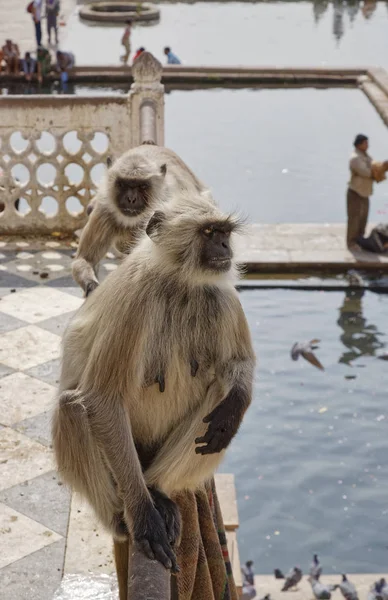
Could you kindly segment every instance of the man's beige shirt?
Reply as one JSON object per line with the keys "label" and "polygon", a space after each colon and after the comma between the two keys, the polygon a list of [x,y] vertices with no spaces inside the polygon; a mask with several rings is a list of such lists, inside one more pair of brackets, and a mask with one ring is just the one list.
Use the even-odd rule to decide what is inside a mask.
{"label": "man's beige shirt", "polygon": [[371,168],[372,160],[370,156],[365,152],[356,149],[351,156],[349,165],[351,173],[351,178],[349,182],[349,188],[364,198],[368,198],[373,192],[373,181]]}

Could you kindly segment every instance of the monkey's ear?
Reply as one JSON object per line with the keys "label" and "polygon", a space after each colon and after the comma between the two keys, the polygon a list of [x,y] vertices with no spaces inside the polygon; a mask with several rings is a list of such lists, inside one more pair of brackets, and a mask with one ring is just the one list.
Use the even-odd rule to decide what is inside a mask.
{"label": "monkey's ear", "polygon": [[167,164],[163,164],[162,166],[161,164],[160,171],[163,176],[165,176],[167,169]]}
{"label": "monkey's ear", "polygon": [[157,231],[165,219],[165,215],[164,213],[160,211],[156,211],[152,216],[148,223],[148,224],[146,228],[146,232],[149,237],[156,231]]}

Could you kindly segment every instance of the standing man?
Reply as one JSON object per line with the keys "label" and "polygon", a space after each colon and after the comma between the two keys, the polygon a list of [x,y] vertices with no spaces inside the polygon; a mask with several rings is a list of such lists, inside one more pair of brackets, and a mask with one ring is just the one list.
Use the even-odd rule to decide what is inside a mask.
{"label": "standing man", "polygon": [[[351,176],[348,186],[347,197],[347,213],[348,217],[347,232],[347,247],[354,250],[360,249],[357,243],[358,238],[364,236],[369,210],[369,198],[373,191],[372,159],[367,152],[369,146],[368,137],[362,134],[358,134],[355,139],[354,144],[355,149],[351,156],[349,165]],[[388,161],[383,164],[386,169],[388,166]]]}
{"label": "standing man", "polygon": [[167,57],[167,64],[177,64],[177,65],[181,64],[181,62],[177,56],[173,53],[170,47],[165,47],[164,49],[164,53]]}
{"label": "standing man", "polygon": [[51,44],[51,31],[54,30],[55,36],[55,44],[58,45],[58,29],[57,20],[60,8],[60,0],[46,0],[46,9],[47,23],[48,43]]}
{"label": "standing man", "polygon": [[121,43],[124,47],[125,49],[125,53],[122,58],[122,63],[127,64],[130,55],[131,49],[131,35],[132,21],[128,20],[126,23],[126,27],[123,34],[121,41]]}
{"label": "standing man", "polygon": [[41,26],[41,22],[42,4],[43,0],[34,0],[32,10],[32,15],[34,23],[37,46],[38,48],[41,44],[42,35]]}

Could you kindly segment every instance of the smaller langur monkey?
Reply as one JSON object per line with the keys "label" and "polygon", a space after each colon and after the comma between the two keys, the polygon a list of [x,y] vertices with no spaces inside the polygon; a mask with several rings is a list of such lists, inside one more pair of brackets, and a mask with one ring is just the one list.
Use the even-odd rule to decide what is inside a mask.
{"label": "smaller langur monkey", "polygon": [[[237,219],[225,215],[202,193],[167,204],[153,215],[139,241],[129,256],[93,293],[74,317],[64,335],[60,391],[53,424],[53,445],[60,474],[66,482],[88,499],[103,524],[114,534],[117,565],[129,538],[151,559],[156,558],[167,568],[178,570],[173,547],[179,535],[180,522],[179,511],[169,495],[182,490],[194,490],[211,478],[238,429],[251,400],[255,359],[248,325],[235,289],[236,271],[233,255],[233,238],[240,225]],[[125,598],[125,582],[120,582],[121,598]]]}
{"label": "smaller langur monkey", "polygon": [[89,219],[81,235],[78,248],[72,266],[73,277],[88,296],[99,284],[96,272],[97,265],[112,245],[118,258],[122,258],[131,251],[136,242],[138,235],[144,228],[150,217],[157,207],[180,193],[196,193],[207,190],[204,186],[178,156],[171,150],[154,145],[146,144],[128,151],[112,164],[108,164],[108,171],[95,197],[87,208]]}

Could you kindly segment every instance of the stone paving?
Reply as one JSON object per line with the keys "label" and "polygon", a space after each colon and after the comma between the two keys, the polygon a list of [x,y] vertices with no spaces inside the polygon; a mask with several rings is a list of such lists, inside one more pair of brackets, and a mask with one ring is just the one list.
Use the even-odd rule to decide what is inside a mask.
{"label": "stone paving", "polygon": [[[68,285],[72,282],[61,275],[70,261],[69,252],[58,253],[49,245],[40,252],[30,251],[24,242],[10,250],[0,247],[0,495],[0,597],[4,600],[47,600],[53,597],[54,590],[58,587],[62,574],[70,505],[70,494],[61,484],[55,472],[50,449],[50,416],[58,380],[60,336],[67,321],[82,302],[80,290]],[[49,275],[46,280],[34,275],[36,269]]]}

